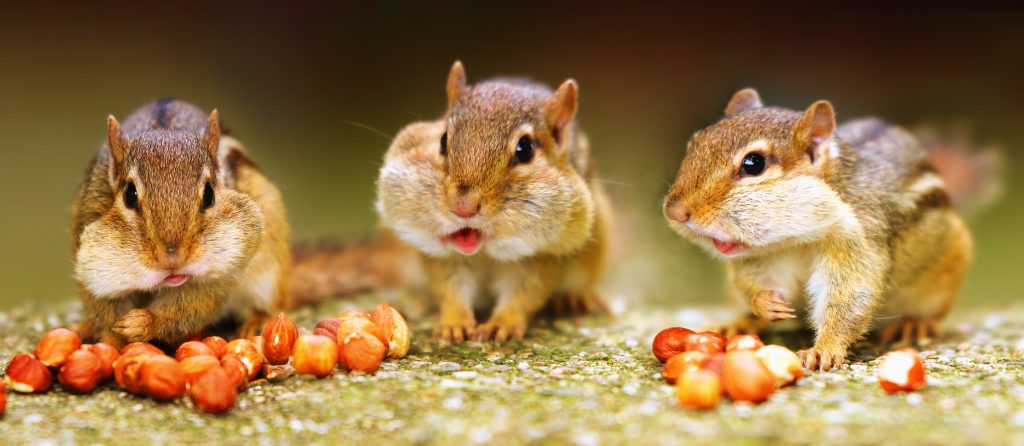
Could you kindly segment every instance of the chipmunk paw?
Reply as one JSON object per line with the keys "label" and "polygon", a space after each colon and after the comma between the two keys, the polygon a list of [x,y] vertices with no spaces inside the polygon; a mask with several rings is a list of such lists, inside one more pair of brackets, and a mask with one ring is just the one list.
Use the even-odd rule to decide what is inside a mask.
{"label": "chipmunk paw", "polygon": [[474,337],[477,333],[475,320],[469,319],[448,322],[442,321],[435,326],[433,335],[435,339],[442,340],[451,343],[461,343]]}
{"label": "chipmunk paw", "polygon": [[838,368],[844,364],[847,353],[845,349],[822,347],[813,347],[813,348],[799,351],[797,354],[803,364],[805,369],[812,370],[820,369],[822,371],[828,371],[833,368]]}
{"label": "chipmunk paw", "polygon": [[931,318],[904,318],[883,328],[879,332],[879,337],[882,345],[903,345],[926,344],[930,342],[932,338],[940,335],[941,333],[938,320]]}
{"label": "chipmunk paw", "polygon": [[758,334],[768,327],[769,322],[753,314],[749,314],[738,318],[733,322],[726,324],[713,325],[709,330],[720,334],[727,339],[738,334]]}
{"label": "chipmunk paw", "polygon": [[269,315],[263,314],[253,314],[246,319],[241,325],[237,331],[236,338],[244,339],[250,337],[262,335],[263,330],[266,324],[270,319]]}
{"label": "chipmunk paw", "polygon": [[126,342],[143,342],[151,339],[154,331],[154,317],[153,313],[146,309],[133,309],[114,324],[113,331],[125,338]]}
{"label": "chipmunk paw", "polygon": [[520,340],[524,337],[527,327],[525,320],[515,320],[493,317],[487,323],[481,324],[477,328],[477,339],[480,340],[492,339],[499,343],[513,339]]}
{"label": "chipmunk paw", "polygon": [[751,309],[754,314],[764,320],[771,322],[796,318],[796,312],[789,304],[781,293],[771,290],[760,292],[751,299]]}
{"label": "chipmunk paw", "polygon": [[599,295],[595,293],[566,293],[555,295],[549,303],[549,307],[553,315],[557,317],[569,317],[593,314],[607,314],[609,310],[608,306],[604,299]]}

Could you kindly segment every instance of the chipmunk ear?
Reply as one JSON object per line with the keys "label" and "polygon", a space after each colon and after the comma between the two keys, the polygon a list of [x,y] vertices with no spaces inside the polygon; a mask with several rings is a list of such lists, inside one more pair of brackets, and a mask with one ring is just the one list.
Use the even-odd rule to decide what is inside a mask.
{"label": "chipmunk ear", "polygon": [[468,89],[464,67],[461,61],[456,60],[450,70],[447,82],[447,92],[449,109],[453,107],[460,98],[465,94]]}
{"label": "chipmunk ear", "polygon": [[202,135],[202,142],[216,163],[221,133],[218,110],[214,109],[211,113],[208,118],[207,126]]}
{"label": "chipmunk ear", "polygon": [[828,101],[820,100],[811,105],[797,123],[795,129],[795,143],[800,147],[804,147],[813,165],[819,165],[825,160],[836,155],[830,152],[830,142],[836,128],[836,120],[833,107]]}
{"label": "chipmunk ear", "polygon": [[744,88],[734,94],[725,109],[725,116],[730,117],[742,112],[762,107],[763,105],[759,96],[756,90],[752,88]]}
{"label": "chipmunk ear", "polygon": [[113,115],[108,115],[107,124],[108,130],[108,144],[112,156],[116,164],[121,164],[124,160],[126,147],[126,142],[121,131],[119,123]]}
{"label": "chipmunk ear", "polygon": [[572,121],[575,115],[577,108],[578,85],[573,79],[567,79],[561,85],[544,104],[544,112],[547,123],[554,135],[556,141],[561,142],[564,136],[565,129]]}

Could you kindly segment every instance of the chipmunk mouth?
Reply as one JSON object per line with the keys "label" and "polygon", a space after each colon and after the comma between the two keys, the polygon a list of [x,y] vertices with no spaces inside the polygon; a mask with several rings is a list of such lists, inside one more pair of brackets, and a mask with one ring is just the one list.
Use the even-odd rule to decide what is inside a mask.
{"label": "chipmunk mouth", "polygon": [[721,253],[725,255],[732,255],[737,254],[741,252],[745,249],[745,246],[737,242],[721,240],[716,238],[712,238],[712,243],[717,250]]}
{"label": "chipmunk mouth", "polygon": [[175,287],[183,284],[189,280],[190,276],[186,274],[170,274],[164,278],[160,285],[163,286]]}
{"label": "chipmunk mouth", "polygon": [[481,247],[481,234],[479,230],[472,228],[466,227],[444,237],[445,241],[452,243],[458,251],[466,255],[472,255]]}

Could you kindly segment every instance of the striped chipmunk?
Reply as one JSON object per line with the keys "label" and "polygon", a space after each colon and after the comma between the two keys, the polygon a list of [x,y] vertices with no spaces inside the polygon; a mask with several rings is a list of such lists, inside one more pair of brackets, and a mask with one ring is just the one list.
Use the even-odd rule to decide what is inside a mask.
{"label": "striped chipmunk", "polygon": [[[723,119],[693,134],[674,182],[663,203],[663,212],[673,230],[726,262],[730,293],[747,314],[726,330],[757,332],[773,322],[800,318],[816,332],[813,347],[799,353],[806,368],[828,370],[843,364],[852,343],[876,325],[885,344],[899,336],[906,341],[937,335],[939,323],[952,306],[972,258],[972,236],[950,199],[964,194],[948,189],[944,177],[970,178],[962,185],[994,180],[976,154],[947,148],[928,150],[909,131],[877,119],[860,119],[838,126],[831,103],[819,100],[803,111],[764,106],[753,88],[737,92],[726,107]],[[958,157],[959,162],[932,163],[939,158]]]}
{"label": "striped chipmunk", "polygon": [[[604,302],[597,293],[608,241],[609,205],[595,172],[586,137],[576,126],[577,84],[568,79],[553,91],[543,85],[518,79],[495,79],[468,85],[462,63],[456,62],[451,68],[447,84],[448,108],[441,119],[407,125],[395,138],[385,156],[377,184],[377,208],[386,230],[421,253],[428,291],[440,305],[440,319],[435,328],[435,337],[455,343],[472,337],[500,341],[523,338],[531,318],[553,298],[552,305],[584,312],[603,310]],[[475,313],[486,311],[491,298],[495,301],[489,317],[479,325]]]}

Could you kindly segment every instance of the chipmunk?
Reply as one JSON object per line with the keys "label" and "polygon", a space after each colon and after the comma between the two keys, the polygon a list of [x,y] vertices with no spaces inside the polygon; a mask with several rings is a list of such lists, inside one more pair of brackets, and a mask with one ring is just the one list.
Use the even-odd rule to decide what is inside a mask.
{"label": "chipmunk", "polygon": [[[435,329],[435,337],[457,343],[469,338],[502,340],[522,339],[532,316],[554,295],[585,311],[600,311],[604,304],[597,292],[608,240],[609,203],[595,173],[586,136],[576,128],[577,82],[568,79],[554,92],[544,86],[521,80],[495,79],[468,86],[462,63],[454,62],[447,80],[448,110],[440,120],[409,124],[397,135],[387,151],[378,181],[376,206],[385,227],[421,253],[428,289],[440,306],[440,320]],[[473,305],[481,295],[497,298],[490,318],[478,326]]]}
{"label": "chipmunk", "polygon": [[739,321],[735,328],[754,332],[772,322],[804,317],[817,333],[813,347],[799,353],[806,368],[828,370],[844,363],[850,345],[877,321],[889,324],[880,332],[885,343],[901,334],[907,341],[937,334],[939,322],[951,308],[972,258],[972,238],[965,223],[953,208],[943,179],[930,162],[928,154],[910,132],[877,119],[856,120],[837,127],[832,104],[820,100],[802,112],[763,105],[756,91],[747,88],[735,94],[726,107],[724,119],[694,134],[662,209],[672,229],[726,262],[728,280],[733,297],[752,314]]}
{"label": "chipmunk", "polygon": [[272,312],[288,307],[289,230],[280,193],[249,158],[239,141],[222,133],[216,110],[207,114],[194,105],[178,100],[163,99],[145,105],[126,118],[122,126],[112,115],[107,119],[107,142],[98,150],[80,190],[72,215],[74,266],[86,318],[80,330],[85,336],[118,346],[127,342],[148,341],[176,345],[223,318],[243,320],[241,335],[255,334]]}

